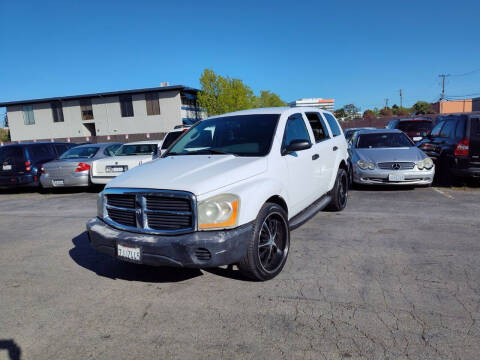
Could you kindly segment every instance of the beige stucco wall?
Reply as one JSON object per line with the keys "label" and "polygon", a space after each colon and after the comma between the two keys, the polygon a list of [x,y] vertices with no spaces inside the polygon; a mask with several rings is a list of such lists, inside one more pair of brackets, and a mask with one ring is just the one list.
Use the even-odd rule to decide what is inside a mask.
{"label": "beige stucco wall", "polygon": [[24,125],[22,105],[7,106],[7,110],[12,141],[89,136],[90,133],[83,123],[94,123],[96,128],[96,135],[112,135],[146,133],[163,132],[169,131],[176,125],[182,124],[181,115],[181,100],[179,91],[159,92],[160,102],[160,115],[147,116],[145,94],[133,94],[132,99],[134,111],[134,117],[121,117],[119,96],[91,98],[94,120],[83,121],[81,117],[79,100],[62,101],[64,122],[54,123],[50,103],[43,103],[33,104],[35,124],[31,125]]}

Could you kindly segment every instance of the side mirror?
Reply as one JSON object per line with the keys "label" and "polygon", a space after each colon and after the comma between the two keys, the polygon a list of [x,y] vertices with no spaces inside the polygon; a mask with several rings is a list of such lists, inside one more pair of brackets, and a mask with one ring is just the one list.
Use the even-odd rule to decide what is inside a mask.
{"label": "side mirror", "polygon": [[285,155],[291,153],[308,149],[312,147],[312,143],[309,141],[300,139],[296,139],[291,141],[289,145],[288,145],[284,148],[283,155]]}

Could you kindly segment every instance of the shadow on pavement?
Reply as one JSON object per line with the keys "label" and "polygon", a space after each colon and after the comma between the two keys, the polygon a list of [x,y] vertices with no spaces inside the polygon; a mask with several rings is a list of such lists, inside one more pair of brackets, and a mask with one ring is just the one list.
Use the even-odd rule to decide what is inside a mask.
{"label": "shadow on pavement", "polygon": [[80,266],[94,272],[98,275],[112,279],[157,283],[176,282],[183,281],[203,275],[199,269],[190,269],[148,266],[123,262],[98,252],[90,246],[87,234],[88,233],[84,232],[72,239],[74,247],[69,252],[70,257]]}
{"label": "shadow on pavement", "polygon": [[2,350],[6,350],[10,360],[20,360],[21,358],[21,348],[17,345],[13,339],[4,340],[0,339],[0,355],[2,352]]}

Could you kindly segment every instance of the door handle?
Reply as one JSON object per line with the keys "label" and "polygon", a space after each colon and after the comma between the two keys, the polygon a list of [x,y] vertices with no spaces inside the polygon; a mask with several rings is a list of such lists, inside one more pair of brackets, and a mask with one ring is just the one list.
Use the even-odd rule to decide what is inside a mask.
{"label": "door handle", "polygon": [[335,145],[333,148],[333,151],[337,151],[338,149],[337,145],[336,147]]}
{"label": "door handle", "polygon": [[312,155],[312,160],[317,160],[319,158],[319,154],[316,154]]}

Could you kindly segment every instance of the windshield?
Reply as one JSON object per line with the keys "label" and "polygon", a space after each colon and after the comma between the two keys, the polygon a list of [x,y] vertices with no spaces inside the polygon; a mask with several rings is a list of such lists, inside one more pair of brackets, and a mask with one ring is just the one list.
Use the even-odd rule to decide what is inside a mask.
{"label": "windshield", "polygon": [[120,147],[115,154],[117,156],[122,156],[145,155],[149,155],[157,152],[157,145],[155,144],[133,144],[129,145],[125,144]]}
{"label": "windshield", "polygon": [[166,155],[214,154],[232,154],[238,156],[264,156],[269,153],[277,123],[279,118],[279,114],[258,114],[254,115],[244,115],[230,116],[205,120],[200,122],[186,133],[170,150]]}
{"label": "windshield", "polygon": [[99,148],[97,147],[91,146],[87,146],[89,147],[76,147],[72,148],[64,153],[58,158],[63,159],[67,159],[86,158],[90,158],[94,157],[96,153],[97,153]]}
{"label": "windshield", "polygon": [[407,147],[411,147],[415,145],[410,140],[404,133],[371,133],[369,134],[363,134],[359,135],[357,143],[357,148],[390,148]]}
{"label": "windshield", "polygon": [[420,121],[416,120],[418,121],[400,121],[398,125],[398,129],[408,133],[410,132],[421,133],[426,135],[432,128],[433,124],[431,121]]}

